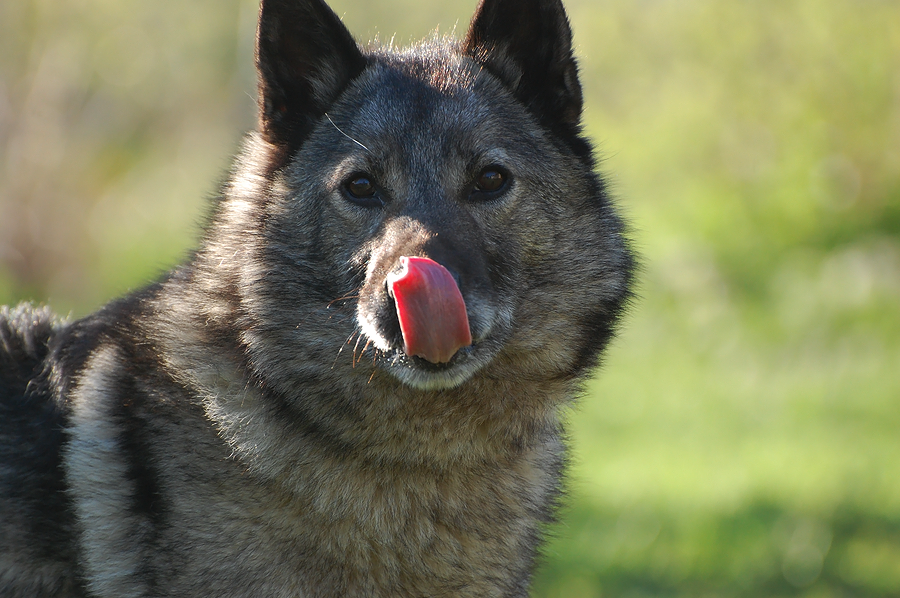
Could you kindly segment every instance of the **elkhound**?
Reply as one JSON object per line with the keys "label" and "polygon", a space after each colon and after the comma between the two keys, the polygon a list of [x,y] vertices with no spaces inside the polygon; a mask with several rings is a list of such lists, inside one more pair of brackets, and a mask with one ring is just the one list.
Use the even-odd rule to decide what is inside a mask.
{"label": "elkhound", "polygon": [[408,49],[361,48],[322,0],[263,0],[258,30],[259,130],[248,136],[192,258],[159,281],[76,322],[61,321],[46,309],[23,305],[0,312],[0,589],[2,597],[85,596],[103,597],[526,596],[544,526],[552,519],[565,460],[560,415],[595,364],[627,299],[633,258],[580,126],[582,97],[567,18],[560,0],[483,0],[463,41],[434,37]]}

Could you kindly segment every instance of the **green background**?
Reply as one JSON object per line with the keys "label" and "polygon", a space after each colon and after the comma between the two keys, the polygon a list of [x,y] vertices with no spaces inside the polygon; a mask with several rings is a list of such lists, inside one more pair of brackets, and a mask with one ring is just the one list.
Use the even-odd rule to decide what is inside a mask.
{"label": "green background", "polygon": [[[637,298],[596,380],[570,418],[573,449],[569,500],[535,583],[535,597],[743,596],[900,597],[900,2],[888,0],[567,0],[586,94],[585,123],[602,156],[602,167],[622,205],[643,262]],[[20,0],[0,2],[0,304],[31,298],[77,317],[157,275],[186,255],[242,132],[254,126],[255,90],[252,55],[256,5],[252,0]],[[475,0],[334,0],[333,5],[359,39],[406,44],[433,31],[464,33]]]}

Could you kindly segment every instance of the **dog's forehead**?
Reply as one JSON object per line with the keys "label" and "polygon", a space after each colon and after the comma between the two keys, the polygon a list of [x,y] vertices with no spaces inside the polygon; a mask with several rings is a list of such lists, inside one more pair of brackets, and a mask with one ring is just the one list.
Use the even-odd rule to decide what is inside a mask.
{"label": "dog's forehead", "polygon": [[460,93],[469,90],[473,87],[480,69],[471,58],[459,51],[459,42],[454,40],[438,38],[425,39],[414,46],[402,49],[382,49],[371,52],[369,56],[371,64],[394,73],[403,75],[411,80],[441,93],[450,94]]}
{"label": "dog's forehead", "polygon": [[540,142],[541,133],[526,109],[501,82],[474,60],[450,44],[430,45],[425,43],[406,50],[377,50],[370,53],[368,67],[353,82],[323,121],[321,131],[325,136],[315,142],[315,152],[324,152],[336,157],[347,152],[354,155],[360,169],[395,174],[412,171],[433,170],[436,163],[451,177],[498,152],[520,155],[521,159],[527,159],[527,149]]}
{"label": "dog's forehead", "polygon": [[458,126],[459,120],[477,118],[478,104],[476,97],[476,86],[479,70],[471,60],[452,52],[436,49],[432,51],[410,51],[383,53],[374,56],[367,70],[360,79],[357,89],[357,100],[363,111],[370,115],[366,122],[382,125],[388,129],[394,129],[400,123],[407,125],[414,123],[431,128],[439,128],[443,125]]}
{"label": "dog's forehead", "polygon": [[481,70],[470,58],[445,51],[429,52],[406,52],[377,55],[363,74],[345,97],[348,121],[345,130],[372,141],[375,146],[400,146],[408,150],[423,144],[430,149],[440,149],[444,141],[468,139],[479,136],[479,132],[494,128],[488,125],[507,116],[515,118],[516,114],[498,114],[498,107],[504,103],[488,101],[480,84]]}

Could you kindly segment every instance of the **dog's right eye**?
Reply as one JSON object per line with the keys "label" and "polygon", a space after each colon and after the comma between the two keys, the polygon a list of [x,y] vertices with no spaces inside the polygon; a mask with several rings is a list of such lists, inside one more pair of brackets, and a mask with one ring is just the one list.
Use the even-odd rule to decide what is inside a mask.
{"label": "dog's right eye", "polygon": [[507,172],[502,168],[498,166],[489,166],[481,171],[474,183],[470,193],[470,199],[478,201],[490,200],[500,196],[508,187],[510,178]]}
{"label": "dog's right eye", "polygon": [[370,176],[363,174],[357,174],[348,179],[344,185],[345,194],[350,201],[363,207],[382,207],[384,203],[375,184]]}

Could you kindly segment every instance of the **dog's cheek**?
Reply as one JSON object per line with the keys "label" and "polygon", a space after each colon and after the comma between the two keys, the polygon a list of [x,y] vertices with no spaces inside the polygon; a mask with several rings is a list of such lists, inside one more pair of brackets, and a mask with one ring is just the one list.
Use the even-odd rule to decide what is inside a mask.
{"label": "dog's cheek", "polygon": [[554,200],[553,193],[559,194],[560,184],[543,186],[529,181],[521,181],[513,207],[484,220],[492,242],[487,244],[491,254],[492,278],[501,301],[511,306],[511,333],[505,350],[535,368],[553,373],[567,371],[577,352],[578,341],[575,332],[579,325],[576,320],[585,303],[593,282],[582,252],[586,240],[584,225],[573,211],[559,206],[565,202]]}

